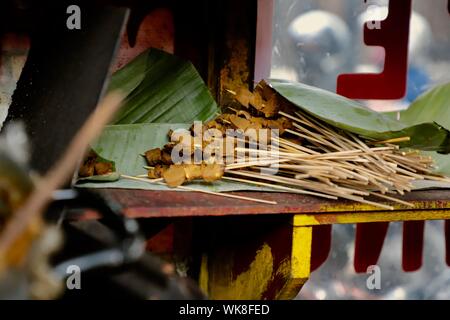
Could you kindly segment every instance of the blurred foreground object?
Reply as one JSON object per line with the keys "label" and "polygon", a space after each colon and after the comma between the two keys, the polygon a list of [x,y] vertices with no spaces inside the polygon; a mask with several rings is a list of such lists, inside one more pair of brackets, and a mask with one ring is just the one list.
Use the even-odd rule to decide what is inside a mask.
{"label": "blurred foreground object", "polygon": [[[61,297],[64,292],[64,284],[71,266],[78,267],[91,288],[109,291],[115,284],[114,291],[104,293],[114,296],[136,297],[143,299],[164,299],[203,298],[202,293],[186,279],[178,278],[172,266],[145,252],[146,242],[136,221],[125,217],[120,206],[112,201],[88,191],[58,190],[73,173],[78,162],[79,150],[86,150],[89,141],[93,140],[110,120],[122,101],[122,96],[113,93],[107,96],[77,134],[66,152],[45,177],[35,179],[35,189],[26,166],[17,164],[9,155],[20,154],[18,150],[12,152],[11,147],[26,146],[25,133],[16,128],[8,131],[2,141],[0,156],[0,179],[1,209],[0,242],[1,254],[0,263],[0,299],[49,299]],[[69,207],[88,207],[97,210],[103,217],[102,223],[94,223],[83,227],[67,225],[62,229],[47,225],[44,221],[44,214],[51,203],[51,209],[56,206]],[[96,250],[80,253],[72,247],[96,248]],[[51,257],[58,250],[59,256],[54,266]],[[62,231],[68,236],[62,249]],[[78,240],[84,237],[84,247]],[[90,272],[94,272],[95,276],[89,277]],[[21,159],[28,158],[22,154]]]}
{"label": "blurred foreground object", "polygon": [[[27,158],[27,144],[26,135],[23,129],[13,125],[7,131],[0,148],[0,177],[1,211],[2,226],[0,234],[0,276],[8,270],[28,270],[27,265],[33,265],[32,269],[23,272],[27,274],[31,272],[36,274],[40,270],[44,270],[41,275],[47,274],[45,265],[46,257],[57,247],[58,241],[43,242],[43,246],[35,243],[40,243],[39,238],[45,234],[42,217],[44,211],[52,197],[53,191],[62,186],[72,175],[78,162],[80,150],[86,150],[89,142],[93,140],[110,120],[122,101],[122,97],[118,94],[113,93],[106,97],[76,136],[70,145],[67,151],[46,177],[38,179],[34,191],[32,181],[24,164],[18,165],[10,156],[23,160]],[[40,292],[44,292],[42,298],[47,296],[47,290],[41,288]],[[41,261],[41,268],[35,260]],[[42,250],[42,253],[34,252],[34,250]],[[54,283],[50,279],[47,283]]]}
{"label": "blurred foreground object", "polygon": [[[54,297],[61,291],[62,286],[50,272],[48,261],[49,255],[55,251],[61,244],[62,238],[60,232],[51,227],[45,227],[40,216],[36,216],[18,236],[13,249],[0,259],[0,298],[4,299],[33,298],[41,299]],[[22,124],[11,124],[6,128],[5,133],[0,139],[0,235],[4,232],[5,226],[13,217],[15,212],[22,205],[33,190],[33,184],[26,167],[26,160],[28,156],[28,148],[26,135]]]}

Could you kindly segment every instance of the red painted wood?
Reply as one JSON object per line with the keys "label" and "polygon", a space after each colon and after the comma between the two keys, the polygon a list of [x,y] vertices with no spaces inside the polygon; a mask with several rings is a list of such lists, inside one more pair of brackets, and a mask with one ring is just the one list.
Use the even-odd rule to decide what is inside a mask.
{"label": "red painted wood", "polygon": [[449,267],[450,265],[450,220],[446,220],[445,223],[445,242],[446,258],[446,262]]}
{"label": "red painted wood", "polygon": [[398,0],[396,1],[389,1],[389,11],[387,19],[381,22],[381,28],[377,29],[370,29],[366,24],[364,28],[364,37],[365,43],[369,46],[380,46],[385,48],[385,63],[383,72],[379,74],[343,74],[338,77],[337,88],[337,93],[353,99],[401,99],[406,94],[408,54],[409,25],[411,14],[411,0]]}
{"label": "red painted wood", "polygon": [[255,63],[254,80],[256,84],[263,79],[269,78],[270,74],[272,53],[272,36],[274,4],[274,0],[258,0],[256,43],[255,56]]}
{"label": "red painted wood", "polygon": [[357,226],[355,243],[354,266],[356,273],[365,273],[370,265],[376,265],[378,261],[383,245],[386,234],[388,229],[389,223],[382,223],[358,224]]}
{"label": "red painted wood", "polygon": [[114,66],[112,67],[112,71],[115,71],[121,68],[144,51],[152,47],[171,53],[174,53],[174,24],[172,12],[168,9],[164,8],[160,8],[152,11],[145,16],[140,24],[136,38],[136,42],[134,46],[130,45],[127,32],[123,36],[119,52],[118,52]]}
{"label": "red painted wood", "polygon": [[168,254],[173,253],[174,249],[174,225],[170,224],[165,228],[149,239],[147,241],[146,249],[156,254]]}
{"label": "red painted wood", "polygon": [[[183,217],[206,216],[244,215],[263,214],[312,214],[319,223],[326,224],[339,223],[339,215],[333,213],[360,212],[359,204],[351,201],[341,200],[328,200],[315,197],[296,194],[265,192],[231,192],[233,194],[272,201],[276,201],[277,205],[271,205],[192,192],[131,190],[123,189],[96,189],[101,194],[105,194],[123,207],[127,217],[140,218]],[[450,209],[450,190],[422,190],[405,194],[402,199],[415,204],[418,210],[434,209]],[[82,213],[75,211],[69,214],[70,219],[94,219],[99,216],[89,210]],[[385,204],[393,204],[387,201],[381,202]],[[368,198],[375,201],[380,199],[374,198]],[[333,212],[329,212],[329,208],[333,208]],[[378,210],[374,208],[368,211]]]}
{"label": "red painted wood", "polygon": [[322,225],[313,227],[312,241],[311,264],[311,272],[317,269],[325,262],[328,257],[331,248],[332,230],[332,225]]}
{"label": "red painted wood", "polygon": [[422,265],[423,259],[424,231],[425,221],[410,221],[403,223],[403,241],[402,258],[402,262],[403,270],[407,272],[418,271]]}

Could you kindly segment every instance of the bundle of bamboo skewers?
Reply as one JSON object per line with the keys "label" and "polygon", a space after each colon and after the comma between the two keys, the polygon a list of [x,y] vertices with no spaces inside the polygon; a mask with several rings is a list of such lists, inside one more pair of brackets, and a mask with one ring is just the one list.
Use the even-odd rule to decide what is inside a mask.
{"label": "bundle of bamboo skewers", "polygon": [[[349,132],[343,131],[315,119],[308,115],[298,112],[291,114],[279,111],[279,114],[293,121],[293,129],[286,129],[287,133],[305,139],[301,146],[281,137],[273,138],[278,150],[273,154],[274,158],[270,160],[271,150],[250,152],[260,152],[269,157],[263,161],[255,160],[248,160],[242,164],[238,163],[226,166],[223,179],[233,181],[269,187],[283,191],[312,195],[332,199],[342,198],[373,205],[385,209],[393,210],[391,206],[368,200],[364,197],[372,196],[409,206],[413,205],[391,196],[397,194],[404,195],[405,191],[410,193],[413,180],[432,180],[450,182],[450,179],[432,173],[433,161],[430,157],[423,156],[417,150],[403,151],[395,143],[406,141],[408,137],[382,141],[366,141]],[[275,175],[261,174],[261,169],[266,166],[276,164],[278,171]],[[315,148],[308,148],[303,145],[310,145]]]}
{"label": "bundle of bamboo skewers", "polygon": [[[339,129],[298,109],[287,106],[264,87],[260,86],[254,93],[244,90],[238,93],[230,91],[242,107],[239,111],[230,107],[232,113],[224,114],[204,125],[204,129],[212,128],[219,129],[223,134],[223,138],[227,136],[226,129],[232,128],[244,131],[248,129],[268,130],[274,128],[279,130],[279,135],[268,134],[270,143],[262,145],[255,139],[244,138],[244,145],[233,143],[233,155],[240,154],[230,163],[225,160],[230,154],[223,153],[223,164],[219,167],[211,159],[196,166],[191,164],[187,165],[167,163],[167,158],[174,146],[184,143],[183,139],[168,144],[162,149],[154,149],[147,152],[146,156],[149,166],[148,182],[163,184],[192,191],[199,191],[180,184],[202,178],[208,173],[216,178],[205,181],[224,180],[250,184],[287,192],[316,196],[329,199],[342,198],[372,205],[385,209],[392,210],[392,206],[376,202],[372,198],[378,198],[410,206],[411,204],[395,197],[411,191],[413,180],[430,180],[450,182],[450,179],[433,173],[433,160],[416,150],[403,150],[396,144],[407,141],[410,137],[404,137],[382,141],[373,141],[344,130]],[[207,146],[201,138],[199,141],[193,128],[187,139],[196,140],[200,148]],[[125,178],[147,180],[142,177],[134,177],[124,176]],[[224,194],[223,196],[238,197]],[[155,161],[155,154],[159,155]],[[190,152],[195,153],[195,148]]]}

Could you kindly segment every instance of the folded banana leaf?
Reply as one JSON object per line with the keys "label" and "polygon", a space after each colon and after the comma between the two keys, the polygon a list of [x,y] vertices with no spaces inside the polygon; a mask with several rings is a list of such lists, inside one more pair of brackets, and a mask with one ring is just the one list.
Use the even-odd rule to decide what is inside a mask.
{"label": "folded banana leaf", "polygon": [[[149,49],[141,54],[113,75],[110,82],[109,91],[120,90],[126,97],[125,102],[113,123],[117,125],[147,123],[192,123],[196,121],[207,121],[215,116],[220,111],[208,88],[192,64],[175,56],[156,49]],[[115,181],[120,178],[116,172],[108,175],[96,176],[79,179],[78,182],[95,181]],[[107,157],[108,148],[101,148],[98,154],[114,163],[116,159]],[[110,145],[106,134],[100,139],[105,139],[104,144]]]}
{"label": "folded banana leaf", "polygon": [[[422,121],[435,122],[449,130],[450,128],[450,83],[447,83],[434,88],[420,96],[416,101],[412,103],[410,107],[400,113],[400,118],[402,122],[408,125],[414,125]],[[450,176],[450,155],[442,154],[435,152],[424,152],[435,160],[436,168],[435,172],[445,175]],[[443,183],[435,183],[431,185],[428,182],[427,187],[445,187],[450,188],[450,185]]]}
{"label": "folded banana leaf", "polygon": [[450,83],[440,85],[426,92],[415,100],[408,109],[400,112],[400,120],[407,125],[414,125],[425,122],[434,122],[449,130],[450,128]]}
{"label": "folded banana leaf", "polygon": [[207,87],[195,68],[191,63],[172,55],[156,49],[150,49],[140,55],[112,76],[110,90],[121,90],[126,96],[125,103],[115,120],[114,124],[153,123],[191,123],[196,120],[206,121],[214,117],[220,111]]}
{"label": "folded banana leaf", "polygon": [[[365,107],[357,102],[331,92],[299,83],[294,83],[275,80],[269,80],[268,82],[276,92],[296,106],[314,116],[338,128],[349,131],[370,139],[379,140],[384,140],[402,137],[410,136],[410,141],[402,143],[401,146],[428,151],[438,151],[444,153],[450,153],[450,131],[445,128],[443,123],[441,124],[431,117],[424,118],[415,118],[414,114],[411,114],[408,119],[417,119],[417,121],[409,123],[403,120],[398,121],[392,116],[377,112]],[[439,105],[428,105],[426,110],[430,109],[440,108],[443,104]],[[413,109],[421,110],[422,102]],[[419,111],[426,114],[429,111]],[[449,109],[445,112],[450,113]],[[416,113],[420,112],[413,110]]]}

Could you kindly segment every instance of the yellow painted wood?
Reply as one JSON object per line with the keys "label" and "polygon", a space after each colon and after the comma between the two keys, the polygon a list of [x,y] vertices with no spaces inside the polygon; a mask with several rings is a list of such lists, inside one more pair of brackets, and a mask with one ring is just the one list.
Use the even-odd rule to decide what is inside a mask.
{"label": "yellow painted wood", "polygon": [[294,216],[293,221],[293,226],[311,226],[318,225],[341,224],[354,224],[358,223],[381,222],[411,221],[432,220],[446,220],[450,219],[450,210],[413,210],[407,211],[390,211],[368,212],[335,213],[305,214],[299,214]]}
{"label": "yellow painted wood", "polygon": [[[336,204],[330,205],[330,203],[325,204],[321,205],[317,208],[316,212],[333,213],[362,212],[375,212],[380,211],[380,208],[375,206],[363,203],[355,202],[338,202],[337,200]],[[383,202],[386,204],[393,205],[394,211],[392,212],[400,211],[417,210],[415,211],[424,210],[450,210],[450,198],[449,200],[431,201],[420,200],[416,201],[407,201],[415,206],[411,208],[402,204],[387,202]]]}
{"label": "yellow painted wood", "polygon": [[311,247],[312,243],[312,227],[294,227],[293,231],[291,265],[292,272],[291,275],[294,278],[306,279],[309,277],[310,273]]}
{"label": "yellow painted wood", "polygon": [[277,295],[276,298],[280,300],[286,300],[295,298],[303,286],[309,278],[310,274],[312,235],[312,227],[302,227],[294,227],[293,229],[292,244],[289,273],[286,277],[286,282],[284,286]]}
{"label": "yellow painted wood", "polygon": [[264,294],[268,290],[276,270],[274,265],[272,248],[265,242],[257,251],[253,260],[243,272],[239,274],[234,274],[233,270],[234,260],[224,261],[217,261],[212,265],[208,262],[208,280],[207,290],[209,298],[216,300],[261,300]]}
{"label": "yellow painted wood", "polygon": [[[212,299],[226,300],[231,299],[250,299],[254,300],[269,299],[294,299],[309,277],[310,273],[311,248],[313,227],[294,227],[292,221],[292,217],[279,218],[273,224],[270,219],[263,219],[254,225],[252,220],[240,222],[234,233],[234,245],[230,246],[226,238],[229,233],[221,232],[219,238],[215,238],[201,258],[198,282],[201,289]],[[218,224],[216,228],[224,228],[223,224]],[[235,227],[233,222],[227,228]],[[255,231],[259,226],[263,231]]]}
{"label": "yellow painted wood", "polygon": [[203,293],[208,294],[208,256],[205,254],[203,254],[201,258],[201,262],[199,278],[199,286]]}

